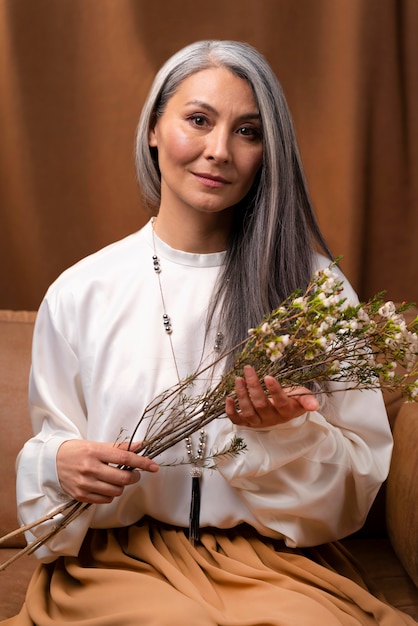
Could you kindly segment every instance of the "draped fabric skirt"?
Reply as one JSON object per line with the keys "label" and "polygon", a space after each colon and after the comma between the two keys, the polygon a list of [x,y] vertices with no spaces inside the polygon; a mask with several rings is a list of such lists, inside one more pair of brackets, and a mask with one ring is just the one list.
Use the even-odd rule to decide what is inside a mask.
{"label": "draped fabric skirt", "polygon": [[144,520],[128,528],[89,531],[78,557],[61,557],[53,563],[37,567],[29,586],[25,603],[19,615],[3,622],[5,626],[58,626],[69,624],[80,626],[337,626],[396,626],[416,624],[415,620],[387,605],[369,592],[348,556],[336,543],[326,546],[326,556],[311,548],[308,556],[301,551],[286,548],[282,542],[264,538],[245,526],[225,531],[203,529],[200,543],[193,547],[182,529],[166,526],[151,520]]}

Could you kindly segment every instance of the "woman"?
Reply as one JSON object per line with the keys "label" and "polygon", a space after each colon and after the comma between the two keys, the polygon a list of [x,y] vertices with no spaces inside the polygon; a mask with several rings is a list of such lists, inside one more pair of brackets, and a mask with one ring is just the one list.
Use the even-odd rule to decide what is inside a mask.
{"label": "woman", "polygon": [[[153,398],[197,370],[216,361],[192,387],[195,394],[213,385],[228,364],[217,358],[246,336],[247,331],[296,287],[305,287],[314,269],[328,265],[330,256],[310,205],[287,107],[279,84],[264,58],[247,44],[212,41],[192,44],[172,57],[159,72],[144,107],[138,129],[137,152],[138,175],[145,199],[155,215],[140,231],[91,256],[66,271],[49,289],[39,311],[34,337],[30,400],[35,435],[25,446],[18,459],[18,502],[22,523],[32,521],[71,497],[93,505],[37,553],[42,563],[33,577],[22,612],[10,624],[90,623],[111,625],[152,624],[230,625],[281,624],[408,624],[414,621],[373,598],[364,587],[303,556],[301,548],[332,541],[359,529],[388,470],[392,441],[380,393],[339,392],[323,408],[313,393],[291,397],[273,377],[265,377],[268,398],[250,363],[236,382],[237,404],[227,397],[224,418],[210,423],[202,432],[171,447],[154,461],[136,455],[121,441],[133,431],[141,413]],[[248,450],[237,457],[220,457],[217,470],[202,468],[211,451],[223,449],[235,434],[244,437]],[[192,542],[187,533],[193,480],[183,459],[188,457],[201,490],[200,516],[192,508]],[[345,296],[357,299],[346,283]],[[135,435],[139,442],[144,435],[142,426]]]}

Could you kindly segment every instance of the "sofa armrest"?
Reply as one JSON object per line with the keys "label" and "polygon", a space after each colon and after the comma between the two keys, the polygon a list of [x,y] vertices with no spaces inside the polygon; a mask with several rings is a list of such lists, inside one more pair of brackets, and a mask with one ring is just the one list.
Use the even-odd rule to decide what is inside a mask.
{"label": "sofa armrest", "polygon": [[386,516],[388,533],[394,549],[405,569],[418,588],[418,403],[404,403],[401,408],[397,417],[394,429],[394,447],[390,471],[387,483]]}

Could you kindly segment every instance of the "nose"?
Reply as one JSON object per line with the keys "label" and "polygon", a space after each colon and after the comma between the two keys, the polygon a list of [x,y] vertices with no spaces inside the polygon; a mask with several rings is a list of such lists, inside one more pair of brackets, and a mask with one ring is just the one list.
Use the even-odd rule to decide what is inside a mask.
{"label": "nose", "polygon": [[230,138],[229,133],[226,128],[216,126],[206,136],[205,157],[210,160],[214,160],[220,162],[228,162],[230,159]]}

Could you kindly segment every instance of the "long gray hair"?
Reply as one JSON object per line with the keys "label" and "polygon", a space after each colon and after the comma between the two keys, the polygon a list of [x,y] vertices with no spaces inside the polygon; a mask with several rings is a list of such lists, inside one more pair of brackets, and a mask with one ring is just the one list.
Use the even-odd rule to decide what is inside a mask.
{"label": "long gray hair", "polygon": [[196,72],[213,67],[223,67],[247,81],[251,87],[261,116],[263,139],[263,158],[262,165],[251,190],[236,208],[224,268],[209,308],[208,325],[220,301],[220,327],[225,331],[226,347],[235,345],[246,336],[249,328],[259,323],[265,314],[275,308],[295,289],[306,287],[312,272],[312,257],[316,247],[331,258],[331,254],[318,226],[308,194],[291,118],[281,86],[265,58],[249,44],[231,41],[208,40],[194,43],[180,50],[165,63],[156,76],[142,111],[138,127],[136,150],[137,175],[145,201],[154,212],[158,210],[161,198],[161,185],[156,150],[149,147],[149,131],[182,81]]}

